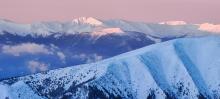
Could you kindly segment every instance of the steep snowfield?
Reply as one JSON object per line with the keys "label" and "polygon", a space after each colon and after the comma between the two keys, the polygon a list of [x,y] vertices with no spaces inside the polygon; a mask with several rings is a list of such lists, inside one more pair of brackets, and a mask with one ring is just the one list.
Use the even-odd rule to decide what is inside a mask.
{"label": "steep snowfield", "polygon": [[90,98],[135,98],[140,99],[153,98],[160,99],[169,98],[192,99],[199,98],[220,99],[220,51],[220,37],[203,37],[201,38],[190,38],[178,39],[145,47],[137,50],[122,54],[118,56],[95,63],[63,68],[33,75],[23,76],[25,77],[12,78],[7,80],[1,81],[0,90],[1,97],[12,97],[16,99],[26,99],[32,96],[32,99],[48,98],[52,99],[69,98],[77,99]]}

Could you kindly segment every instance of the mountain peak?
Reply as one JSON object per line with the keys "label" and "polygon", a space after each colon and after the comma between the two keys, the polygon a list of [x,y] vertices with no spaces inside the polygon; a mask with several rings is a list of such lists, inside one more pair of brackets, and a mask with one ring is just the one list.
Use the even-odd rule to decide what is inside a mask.
{"label": "mountain peak", "polygon": [[91,17],[82,17],[75,19],[71,22],[75,23],[80,24],[88,24],[96,26],[102,25],[103,23],[99,20],[95,18]]}

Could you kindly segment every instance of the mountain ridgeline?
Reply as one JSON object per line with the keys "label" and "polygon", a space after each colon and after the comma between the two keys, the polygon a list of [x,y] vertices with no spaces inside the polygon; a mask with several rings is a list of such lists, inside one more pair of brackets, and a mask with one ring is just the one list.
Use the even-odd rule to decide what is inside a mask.
{"label": "mountain ridgeline", "polygon": [[216,35],[216,33],[204,31],[199,30],[199,26],[190,24],[175,24],[177,25],[164,24],[146,23],[132,22],[121,20],[99,20],[91,17],[87,18],[83,17],[84,18],[75,19],[71,22],[41,22],[30,24],[20,24],[5,20],[0,20],[0,79],[7,79],[5,78],[20,76],[64,67],[72,66],[81,64],[85,64],[99,61],[105,59],[130,51],[147,46],[153,44],[175,39],[189,37],[197,37],[209,35]]}
{"label": "mountain ridgeline", "polygon": [[206,37],[181,38],[151,45],[107,59],[94,63],[63,68],[52,70],[46,72],[20,77],[16,77],[0,81],[1,94],[0,99],[25,99],[30,97],[33,99],[95,99],[99,98],[104,99],[163,99],[172,99],[220,99],[220,66],[219,68],[220,61],[220,36],[209,36]]}

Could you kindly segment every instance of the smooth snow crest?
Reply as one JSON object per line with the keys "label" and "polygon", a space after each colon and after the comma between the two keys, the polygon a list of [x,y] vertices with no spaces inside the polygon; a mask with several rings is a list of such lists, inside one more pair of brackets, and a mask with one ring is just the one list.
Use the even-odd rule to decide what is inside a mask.
{"label": "smooth snow crest", "polygon": [[96,19],[92,17],[81,17],[77,19],[75,19],[71,22],[78,24],[88,24],[96,26],[99,26],[103,24],[102,22],[97,19]]}

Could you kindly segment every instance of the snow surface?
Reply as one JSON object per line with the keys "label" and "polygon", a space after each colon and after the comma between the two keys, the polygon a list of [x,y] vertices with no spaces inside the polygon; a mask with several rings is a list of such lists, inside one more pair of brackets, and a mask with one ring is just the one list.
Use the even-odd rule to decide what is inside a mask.
{"label": "snow surface", "polygon": [[31,97],[31,99],[43,99],[43,98],[39,96],[34,92],[33,91],[29,86],[22,81],[19,81],[15,83],[9,87],[8,85],[0,85],[0,99],[26,99]]}
{"label": "snow surface", "polygon": [[0,85],[0,99],[5,99],[6,97],[11,98],[11,95],[9,93],[9,89],[7,85]]}
{"label": "snow surface", "polygon": [[[140,49],[122,54],[118,56],[95,63],[75,66],[48,71],[48,72],[5,80],[0,83],[0,87],[4,89],[0,91],[0,94],[6,95],[8,94],[15,96],[19,94],[23,97],[29,98],[29,96],[48,98],[61,98],[65,95],[69,95],[73,98],[85,98],[92,97],[90,93],[94,92],[89,88],[96,88],[95,93],[101,92],[108,98],[114,96],[120,96],[124,98],[131,98],[144,99],[153,94],[156,99],[162,99],[171,97],[183,99],[194,99],[200,96],[211,99],[220,99],[220,66],[219,68],[220,60],[220,36],[212,37],[188,38],[178,39],[145,47]],[[61,88],[64,88],[58,92],[56,91]],[[56,96],[50,94],[52,93],[56,94]],[[6,91],[8,90],[14,90],[12,91]],[[17,99],[23,99],[22,97]]]}

